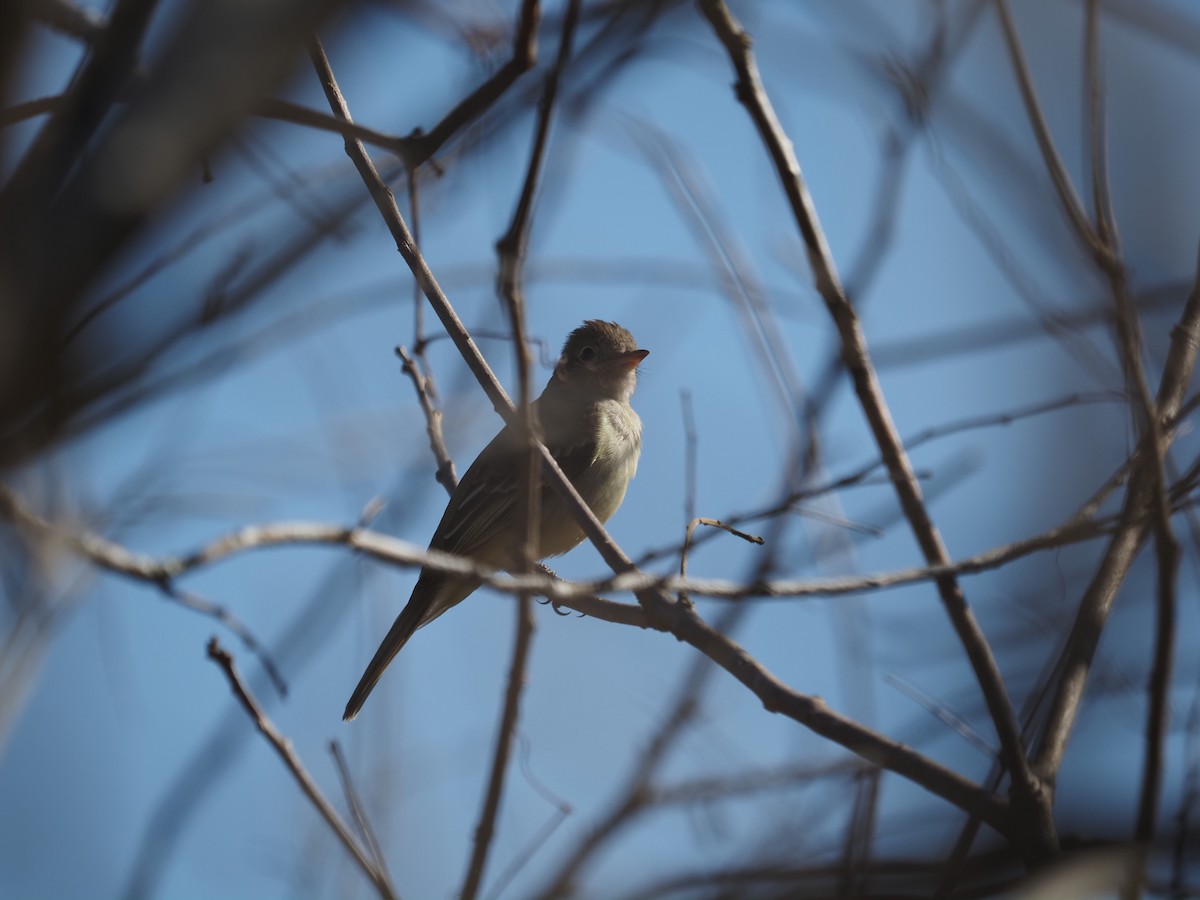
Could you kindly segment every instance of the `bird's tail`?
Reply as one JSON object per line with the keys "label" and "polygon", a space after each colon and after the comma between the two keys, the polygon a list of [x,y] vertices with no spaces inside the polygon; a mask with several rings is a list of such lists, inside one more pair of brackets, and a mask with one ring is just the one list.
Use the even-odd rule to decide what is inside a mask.
{"label": "bird's tail", "polygon": [[365,671],[349,700],[343,714],[343,721],[350,721],[356,717],[385,670],[418,628],[436,618],[447,609],[459,602],[477,588],[480,583],[477,579],[461,578],[444,579],[439,574],[423,571],[411,598],[394,622]]}
{"label": "bird's tail", "polygon": [[343,721],[349,721],[355,718],[387,667],[420,625],[427,609],[427,605],[410,601],[394,622],[365,671],[348,702],[343,715]]}

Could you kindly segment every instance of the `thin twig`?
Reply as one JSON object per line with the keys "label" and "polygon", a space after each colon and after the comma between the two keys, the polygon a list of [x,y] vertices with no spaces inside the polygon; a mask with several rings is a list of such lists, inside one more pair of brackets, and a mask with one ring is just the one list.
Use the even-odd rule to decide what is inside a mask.
{"label": "thin twig", "polygon": [[367,816],[350,774],[349,768],[338,742],[335,740],[330,742],[329,749],[339,775],[345,797],[359,835],[370,853],[377,870],[385,876],[390,883],[391,879],[380,844]]}
{"label": "thin twig", "polygon": [[553,807],[554,811],[547,821],[527,842],[524,848],[513,856],[506,867],[491,886],[487,900],[497,900],[503,893],[511,881],[528,862],[537,851],[545,847],[548,840],[572,812],[572,806],[549,789],[534,775],[530,763],[530,743],[527,737],[519,742],[519,761],[522,772],[529,786]]}
{"label": "thin twig", "polygon": [[459,482],[453,460],[449,453],[445,440],[442,426],[443,414],[435,405],[428,377],[421,371],[403,346],[396,346],[395,353],[402,361],[402,370],[412,381],[426,421],[426,427],[431,449],[437,463],[435,478],[451,495]]}
{"label": "thin twig", "polygon": [[[426,343],[424,331],[424,299],[419,285],[414,278],[412,282],[413,325],[414,350],[423,360]],[[419,246],[421,241],[421,222],[419,194],[420,184],[415,171],[410,169],[407,173],[409,212],[414,242]]]}
{"label": "thin twig", "polygon": [[1007,0],[994,0],[1011,61],[1026,110],[1047,170],[1063,208],[1076,233],[1096,260],[1102,261],[1108,256],[1108,247],[1100,240],[1077,195],[1055,146],[1040,106]]}
{"label": "thin twig", "polygon": [[208,600],[190,591],[183,590],[169,580],[158,583],[159,591],[187,608],[215,619],[236,636],[242,643],[259,661],[272,684],[279,693],[280,697],[286,697],[288,693],[288,685],[266,647],[256,638],[251,630],[226,607]]}
{"label": "thin twig", "polygon": [[348,826],[323,795],[295,752],[289,739],[282,734],[265,714],[240,678],[231,655],[220,646],[214,636],[207,644],[207,654],[225,673],[235,696],[247,712],[254,724],[279,755],[303,791],[363,872],[372,883],[380,896],[392,900],[398,896],[386,872],[375,865],[360,845]]}
{"label": "thin twig", "polygon": [[[694,532],[697,525],[703,525],[726,531],[746,541],[760,545],[764,544],[765,540],[761,537],[748,534],[720,521],[713,519],[698,517],[689,522],[685,531],[685,537],[680,555],[679,575],[681,580],[687,580],[687,571],[688,555],[692,542]],[[688,602],[688,594],[682,590],[678,595],[681,602]]]}
{"label": "thin twig", "polygon": [[[435,478],[452,498],[458,483],[457,473],[444,438],[443,415],[438,406],[438,389],[426,351],[429,344],[424,327],[424,300],[419,283],[414,279],[412,283],[413,327],[413,357],[409,356],[403,347],[397,347],[396,352],[403,362],[403,370],[412,379],[426,422],[426,427],[437,466]],[[420,181],[414,168],[407,171],[408,195],[414,243],[420,246],[421,222],[419,197]]]}
{"label": "thin twig", "polygon": [[413,138],[390,135],[356,123],[344,121],[325,113],[285,100],[273,98],[263,98],[252,111],[256,116],[338,134],[346,138],[359,140],[394,154],[404,163],[406,169],[411,171],[427,159],[422,148],[418,148]]}
{"label": "thin twig", "polygon": [[271,99],[261,101],[256,111],[258,115],[339,133],[344,137],[376,146],[396,154],[410,172],[427,163],[436,164],[431,158],[445,143],[469,123],[483,115],[511,86],[523,74],[534,67],[536,60],[536,33],[541,11],[538,0],[524,0],[514,35],[512,55],[486,82],[457,104],[427,134],[419,130],[405,137],[388,135],[337,117],[330,117],[287,101]]}
{"label": "thin twig", "polygon": [[[357,123],[341,121],[327,114],[290,101],[276,98],[264,98],[249,112],[259,117],[329,132],[356,139],[394,154],[411,170],[426,160],[423,147],[417,148],[413,138],[387,134]],[[34,117],[54,112],[68,102],[69,96],[64,93],[42,97],[0,109],[0,129]],[[127,83],[135,87],[145,79],[135,73]]]}
{"label": "thin twig", "polygon": [[684,505],[685,521],[690,522],[696,518],[698,474],[698,433],[696,427],[692,396],[691,392],[685,388],[681,392],[680,397],[685,444],[684,455]]}
{"label": "thin twig", "polygon": [[761,545],[765,544],[765,538],[747,533],[719,520],[701,517],[695,520],[696,524],[723,530],[750,543]]}
{"label": "thin twig", "polygon": [[843,853],[843,865],[838,893],[839,897],[863,896],[867,894],[866,883],[871,868],[872,842],[879,814],[879,804],[881,773],[877,768],[861,772],[855,780],[854,800],[846,831]]}
{"label": "thin twig", "polygon": [[1111,249],[1120,247],[1109,181],[1105,91],[1100,49],[1100,0],[1085,0],[1084,76],[1088,114],[1093,205],[1098,240]]}
{"label": "thin twig", "polygon": [[884,673],[884,680],[889,684],[907,696],[958,735],[968,744],[980,751],[991,760],[997,758],[997,748],[990,743],[964,718],[911,683],[894,674]]}

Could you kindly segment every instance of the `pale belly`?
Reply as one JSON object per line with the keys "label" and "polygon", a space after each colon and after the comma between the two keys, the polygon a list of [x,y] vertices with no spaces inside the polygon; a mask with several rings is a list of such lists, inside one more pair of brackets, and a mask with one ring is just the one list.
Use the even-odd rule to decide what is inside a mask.
{"label": "pale belly", "polygon": [[[606,522],[621,505],[630,482],[636,472],[640,454],[642,426],[639,418],[629,407],[612,401],[601,405],[599,412],[604,424],[599,430],[598,450],[591,464],[574,482],[574,486],[601,522]],[[578,545],[584,538],[583,532],[557,495],[551,495],[546,501],[542,510],[541,555],[545,557],[560,555]]]}

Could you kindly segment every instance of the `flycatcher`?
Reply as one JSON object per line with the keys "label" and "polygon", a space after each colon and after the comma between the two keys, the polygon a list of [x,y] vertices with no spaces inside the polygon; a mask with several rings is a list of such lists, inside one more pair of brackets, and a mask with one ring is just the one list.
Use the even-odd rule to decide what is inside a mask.
{"label": "flycatcher", "polygon": [[[640,460],[642,422],[628,403],[636,385],[637,367],[648,354],[625,328],[613,323],[590,319],[568,336],[553,374],[540,397],[532,404],[542,430],[544,443],[573,486],[601,522],[607,521],[620,505]],[[430,548],[467,557],[484,566],[497,569],[512,568],[518,559],[517,510],[525,441],[506,425],[473,462],[459,483],[430,542]],[[387,667],[415,631],[470,595],[481,583],[478,578],[446,574],[423,567],[411,597],[379,647],[346,706],[343,720],[353,720]],[[566,553],[584,540],[584,534],[555,490],[542,484],[537,560]]]}

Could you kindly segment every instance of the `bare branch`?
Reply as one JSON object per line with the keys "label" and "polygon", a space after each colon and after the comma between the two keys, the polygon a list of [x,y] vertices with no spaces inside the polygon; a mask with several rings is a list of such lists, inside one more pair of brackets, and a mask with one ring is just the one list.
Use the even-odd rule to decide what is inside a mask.
{"label": "bare branch", "polygon": [[416,133],[409,139],[417,146],[419,155],[415,159],[429,159],[451,137],[471,121],[477,118],[497,101],[521,75],[532,68],[536,61],[536,38],[540,15],[539,0],[523,0],[520,15],[514,37],[512,56],[499,70],[474,92],[460,102],[426,134]]}
{"label": "bare branch", "polygon": [[358,140],[395,154],[410,172],[427,159],[423,149],[417,149],[415,138],[390,135],[354,122],[348,122],[292,102],[276,98],[266,98],[259,101],[253,112],[257,116],[339,134],[345,138]]}
{"label": "bare branch", "polygon": [[1063,208],[1076,233],[1094,258],[1103,264],[1109,253],[1109,247],[1101,241],[1085,212],[1056,149],[1037,97],[1007,0],[994,0],[1020,91],[1047,170]]}
{"label": "bare branch", "polygon": [[394,900],[397,896],[386,872],[374,864],[360,845],[350,829],[323,795],[292,747],[290,740],[280,733],[258,704],[240,678],[231,655],[218,644],[214,636],[207,645],[207,656],[224,671],[233,692],[256,726],[281,758],[303,791],[363,872],[372,883],[379,895],[387,900]]}
{"label": "bare branch", "polygon": [[509,863],[491,886],[487,900],[495,900],[504,894],[505,890],[518,873],[538,851],[542,849],[551,836],[573,811],[570,804],[552,792],[535,777],[529,764],[530,748],[528,738],[519,741],[520,754],[519,759],[523,774],[528,784],[544,799],[554,807],[554,811],[546,822],[526,843],[525,847],[511,858]]}
{"label": "bare branch", "polygon": [[437,463],[435,479],[452,495],[458,481],[454,463],[446,445],[442,425],[443,413],[435,406],[428,377],[419,370],[416,364],[403,346],[396,346],[395,353],[402,361],[402,371],[412,379],[426,422],[426,428],[430,443],[430,447]]}
{"label": "bare branch", "polygon": [[1088,114],[1093,203],[1098,241],[1115,251],[1119,246],[1119,237],[1112,202],[1109,177],[1105,87],[1101,65],[1099,0],[1085,0],[1084,75]]}
{"label": "bare branch", "polygon": [[269,652],[244,623],[239,619],[226,607],[208,600],[192,592],[183,590],[168,580],[157,585],[161,592],[187,608],[212,618],[219,622],[237,637],[243,644],[259,661],[271,682],[282,697],[287,697],[288,689],[286,681],[276,665]]}
{"label": "bare branch", "polygon": [[183,556],[157,557],[140,554],[98,535],[53,524],[33,514],[9,491],[0,487],[0,515],[61,542],[102,569],[157,586],[244,553],[268,548],[306,545],[345,547],[387,564],[409,567],[426,567],[449,574],[470,576],[499,591],[513,595],[525,590],[605,621],[668,630],[665,624],[651,621],[635,607],[594,597],[597,592],[662,590],[725,599],[829,597],[855,594],[935,580],[946,575],[968,575],[993,570],[1026,555],[1100,537],[1112,530],[1112,520],[1092,520],[1092,502],[1072,519],[1041,534],[992,549],[943,567],[919,567],[862,575],[813,579],[764,579],[748,583],[724,579],[671,577],[636,571],[588,582],[565,581],[543,566],[538,573],[506,575],[462,557],[418,546],[362,527],[300,521],[267,523],[232,531]]}
{"label": "bare branch", "polygon": [[342,784],[342,788],[359,834],[371,855],[376,870],[391,882],[391,878],[387,868],[386,860],[374,831],[368,819],[350,774],[348,765],[338,742],[335,740],[330,742],[329,749]]}
{"label": "bare branch", "polygon": [[690,522],[696,518],[696,501],[698,461],[698,440],[691,392],[683,388],[680,396],[685,445],[684,454],[684,505],[685,521]]}
{"label": "bare branch", "polygon": [[[766,543],[762,537],[748,534],[718,520],[696,517],[689,522],[685,532],[685,537],[680,557],[679,575],[681,580],[685,580],[687,576],[688,553],[691,546],[694,532],[697,525],[704,525],[725,531],[748,542],[760,545]],[[679,595],[681,602],[687,602],[687,593],[682,591]]]}

